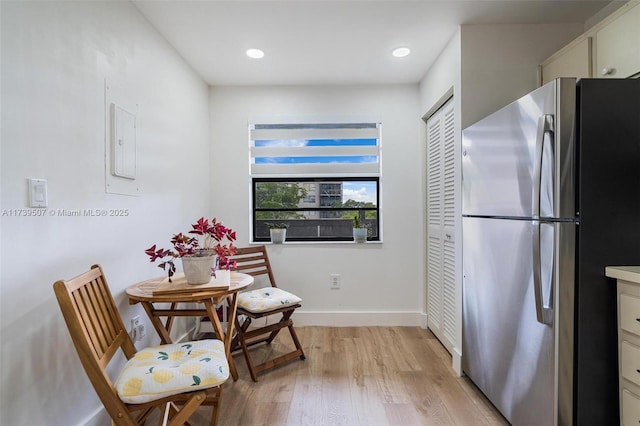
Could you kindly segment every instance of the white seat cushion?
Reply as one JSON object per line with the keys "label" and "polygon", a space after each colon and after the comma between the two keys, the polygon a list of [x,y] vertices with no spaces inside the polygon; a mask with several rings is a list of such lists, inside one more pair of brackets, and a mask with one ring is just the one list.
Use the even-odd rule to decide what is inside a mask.
{"label": "white seat cushion", "polygon": [[262,313],[288,306],[298,304],[302,299],[295,295],[275,287],[267,287],[240,293],[238,296],[238,306],[252,313]]}
{"label": "white seat cushion", "polygon": [[229,378],[229,369],[223,342],[216,340],[211,339],[197,341],[155,346],[143,349],[127,362],[115,383],[116,390],[121,400],[126,403],[138,404],[185,392],[213,387],[223,383]]}

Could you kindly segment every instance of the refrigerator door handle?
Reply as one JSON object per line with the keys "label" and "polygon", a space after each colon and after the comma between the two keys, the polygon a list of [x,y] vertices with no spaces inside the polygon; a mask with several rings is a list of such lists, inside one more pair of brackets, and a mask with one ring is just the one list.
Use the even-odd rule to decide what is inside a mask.
{"label": "refrigerator door handle", "polygon": [[549,294],[549,304],[545,305],[543,301],[542,282],[541,241],[540,227],[541,223],[537,220],[532,221],[533,231],[533,269],[534,291],[536,314],[536,318],[539,323],[552,326],[553,320],[553,307],[551,306],[552,300],[553,288],[550,289]]}
{"label": "refrigerator door handle", "polygon": [[533,188],[532,211],[532,216],[535,220],[540,218],[540,208],[542,180],[542,172],[544,149],[544,137],[547,132],[553,132],[553,115],[549,114],[545,114],[540,116],[538,120],[535,151],[536,158],[535,156],[533,175]]}

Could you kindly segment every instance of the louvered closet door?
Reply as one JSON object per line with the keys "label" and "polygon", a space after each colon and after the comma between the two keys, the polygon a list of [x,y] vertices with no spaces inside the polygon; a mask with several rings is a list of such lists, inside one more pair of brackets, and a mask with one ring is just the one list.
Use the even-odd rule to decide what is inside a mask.
{"label": "louvered closet door", "polygon": [[427,314],[428,326],[438,337],[441,333],[442,319],[442,247],[443,193],[442,152],[442,115],[440,110],[427,121],[427,141],[428,145],[427,168],[427,215],[428,219],[427,268]]}
{"label": "louvered closet door", "polygon": [[450,352],[454,350],[459,327],[460,301],[459,257],[456,242],[456,233],[459,229],[459,162],[456,154],[453,101],[451,99],[427,121],[427,141],[428,145],[427,172],[428,183],[427,188],[428,239],[427,250],[427,308],[428,326]]}

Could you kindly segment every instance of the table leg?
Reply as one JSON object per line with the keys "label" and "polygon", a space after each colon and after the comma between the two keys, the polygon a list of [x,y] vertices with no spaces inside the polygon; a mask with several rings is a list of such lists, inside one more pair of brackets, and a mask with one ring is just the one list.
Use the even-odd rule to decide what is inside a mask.
{"label": "table leg", "polygon": [[[230,297],[227,298],[229,311],[228,310],[227,325],[227,329],[225,341],[225,350],[228,358],[233,361],[233,357],[231,351],[234,334],[234,328],[237,312],[237,293],[233,293]],[[235,369],[235,362],[234,364],[234,370],[235,372],[234,381],[237,381],[237,372]]]}
{"label": "table leg", "polygon": [[151,302],[141,302],[152,324],[156,330],[161,340],[161,344],[168,344],[172,343],[172,341],[168,331],[158,316],[155,315],[155,310]]}
{"label": "table leg", "polygon": [[225,339],[225,348],[227,353],[231,354],[232,343],[234,335],[234,330],[235,322],[237,314],[237,293],[234,293],[227,298],[229,310],[228,315],[227,333],[228,339]]}
{"label": "table leg", "polygon": [[[173,316],[168,316],[166,319],[166,321],[164,327],[170,335],[171,330],[174,320],[175,317]],[[177,306],[177,302],[173,303],[171,303],[170,310],[175,310]]]}
{"label": "table leg", "polygon": [[[228,361],[231,375],[234,381],[238,381],[238,375],[233,358],[230,352],[230,343],[233,335],[228,333],[226,335],[223,330],[216,311],[214,303],[210,300],[204,301],[206,310],[211,321],[212,326],[216,335],[224,342],[226,356]],[[228,318],[228,322],[232,322],[232,318]],[[232,331],[233,329],[228,326],[227,329]]]}

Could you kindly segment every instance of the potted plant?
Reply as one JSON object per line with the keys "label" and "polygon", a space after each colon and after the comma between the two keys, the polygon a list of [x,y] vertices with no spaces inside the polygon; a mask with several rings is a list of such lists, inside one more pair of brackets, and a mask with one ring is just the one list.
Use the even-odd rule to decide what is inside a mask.
{"label": "potted plant", "polygon": [[144,251],[149,257],[151,262],[161,261],[157,266],[168,272],[169,283],[176,271],[175,259],[182,259],[185,276],[189,284],[199,284],[208,283],[212,276],[216,277],[216,271],[228,271],[235,266],[235,262],[230,260],[228,256],[233,256],[236,252],[236,248],[233,244],[236,238],[236,232],[225,226],[215,218],[210,221],[202,216],[187,233],[197,235],[193,237],[180,233],[176,234],[170,239],[174,249],[157,248],[155,244]]}
{"label": "potted plant", "polygon": [[361,221],[359,213],[356,213],[353,219],[353,238],[356,243],[366,243],[369,230],[367,226],[361,223]]}
{"label": "potted plant", "polygon": [[286,232],[289,224],[283,223],[266,223],[265,225],[269,228],[270,232],[271,242],[274,244],[281,244],[285,241],[286,237]]}

